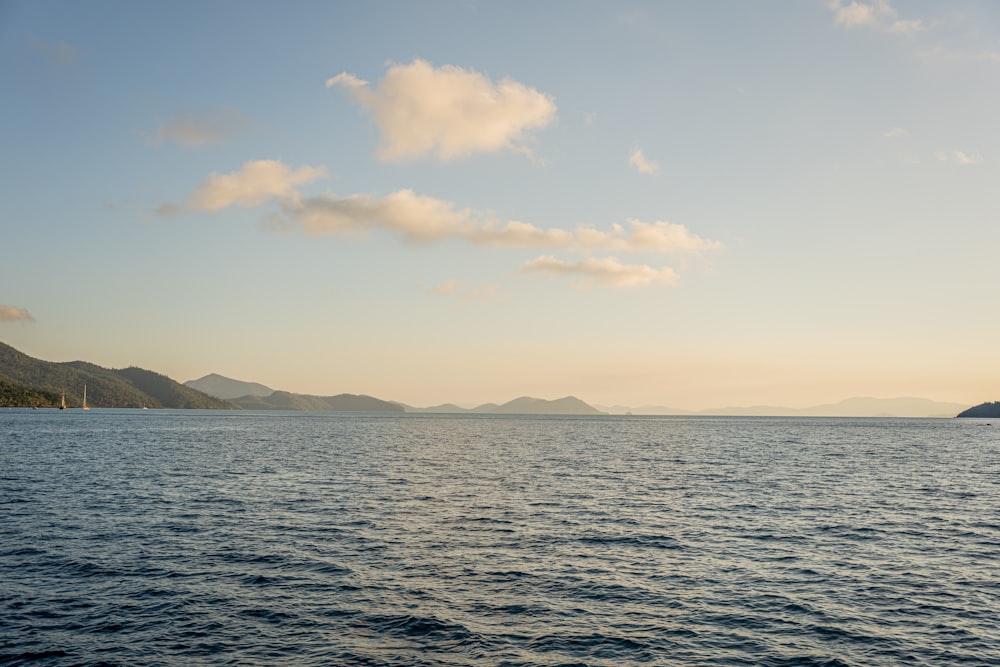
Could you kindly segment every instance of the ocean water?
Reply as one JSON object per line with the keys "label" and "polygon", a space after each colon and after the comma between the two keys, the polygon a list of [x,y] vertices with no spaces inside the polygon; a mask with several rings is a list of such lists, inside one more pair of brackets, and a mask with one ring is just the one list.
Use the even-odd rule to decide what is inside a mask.
{"label": "ocean water", "polygon": [[0,664],[63,665],[1000,665],[1000,424],[979,420],[442,416],[154,411],[7,411],[0,412]]}

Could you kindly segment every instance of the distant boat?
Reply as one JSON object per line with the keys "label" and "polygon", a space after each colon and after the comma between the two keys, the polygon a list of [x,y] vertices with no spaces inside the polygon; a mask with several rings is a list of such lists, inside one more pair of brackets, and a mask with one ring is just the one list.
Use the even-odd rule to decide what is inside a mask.
{"label": "distant boat", "polygon": [[83,395],[82,406],[82,410],[86,411],[90,409],[87,404],[86,395],[87,394],[86,383],[84,386]]}
{"label": "distant boat", "polygon": [[67,408],[65,398],[65,391],[63,390],[61,398],[61,403],[59,408],[60,410],[64,410]]}

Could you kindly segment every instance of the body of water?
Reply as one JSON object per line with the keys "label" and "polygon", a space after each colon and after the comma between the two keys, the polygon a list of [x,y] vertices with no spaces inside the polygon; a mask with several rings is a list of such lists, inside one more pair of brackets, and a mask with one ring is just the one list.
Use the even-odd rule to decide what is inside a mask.
{"label": "body of water", "polygon": [[618,417],[542,417],[147,411],[0,411],[0,663],[51,665],[999,665],[1000,655],[1000,424],[977,420]]}

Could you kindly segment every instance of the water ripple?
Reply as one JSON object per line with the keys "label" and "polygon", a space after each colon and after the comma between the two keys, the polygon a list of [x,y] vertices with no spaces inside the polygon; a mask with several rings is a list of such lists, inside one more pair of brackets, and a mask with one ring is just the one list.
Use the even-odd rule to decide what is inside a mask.
{"label": "water ripple", "polygon": [[79,414],[10,410],[0,448],[0,665],[232,664],[303,665],[829,665],[1000,665],[1000,514],[1000,443],[993,430],[962,420],[453,417],[114,411]]}

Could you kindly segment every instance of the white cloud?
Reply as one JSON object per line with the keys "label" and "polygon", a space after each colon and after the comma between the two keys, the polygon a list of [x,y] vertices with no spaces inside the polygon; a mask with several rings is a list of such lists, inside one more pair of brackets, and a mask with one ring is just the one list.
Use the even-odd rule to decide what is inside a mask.
{"label": "white cloud", "polygon": [[892,7],[888,0],[872,0],[872,2],[860,2],[854,0],[846,4],[841,0],[828,0],[827,4],[829,9],[835,13],[834,24],[849,29],[861,27],[868,28],[890,33],[910,35],[923,30],[923,23],[919,20],[900,19],[898,11]]}
{"label": "white cloud", "polygon": [[297,226],[310,235],[353,234],[382,230],[397,233],[409,241],[426,242],[459,239],[478,245],[519,248],[556,248],[580,251],[624,251],[666,253],[698,253],[721,248],[721,243],[696,236],[682,225],[664,221],[648,222],[632,219],[604,230],[582,225],[572,229],[546,228],[516,220],[500,221],[442,199],[417,194],[409,189],[400,190],[380,198],[365,194],[355,194],[342,197],[329,193],[304,198],[296,188],[325,176],[326,168],[306,166],[294,170],[277,160],[259,160],[245,163],[238,172],[227,174],[213,173],[188,195],[185,205],[168,204],[158,209],[161,214],[178,213],[187,210],[217,211],[235,205],[247,208],[257,207],[271,200],[278,200],[284,220],[273,226],[284,228]]}
{"label": "white cloud", "polygon": [[722,248],[720,243],[702,238],[692,233],[683,225],[662,221],[648,223],[630,219],[626,225],[615,224],[607,231],[581,225],[573,229],[545,228],[519,221],[477,221],[471,208],[459,209],[450,201],[419,195],[406,188],[381,198],[357,194],[344,197],[328,194],[310,198],[290,199],[283,204],[283,211],[290,220],[312,235],[363,233],[376,230],[396,232],[409,241],[424,242],[457,239],[484,246],[523,248],[555,248],[580,251],[623,251],[669,253],[697,253]]}
{"label": "white cloud", "polygon": [[[694,235],[685,226],[664,221],[646,222],[632,219],[604,230],[581,225],[571,229],[547,228],[516,220],[500,221],[446,200],[420,195],[406,188],[380,198],[361,193],[342,197],[329,193],[305,198],[296,187],[325,176],[325,168],[304,166],[294,171],[279,161],[263,160],[245,163],[237,173],[211,175],[189,194],[185,205],[167,204],[157,211],[163,215],[193,210],[216,211],[232,206],[257,207],[274,200],[278,205],[264,217],[266,226],[275,230],[299,229],[309,235],[363,235],[373,232],[386,232],[415,243],[462,241],[479,246],[527,249],[551,249],[587,253],[612,251],[671,254],[696,254],[721,248],[720,243]],[[528,264],[525,271],[581,275],[587,283],[629,286],[654,283],[672,284],[676,277],[673,269],[621,264],[616,258],[590,258],[571,264],[546,255]],[[494,287],[463,291],[464,298],[492,298],[497,293]],[[431,289],[433,293],[441,295],[457,292],[459,285],[450,281]]]}
{"label": "white cloud", "polygon": [[647,159],[641,147],[634,148],[629,157],[629,164],[636,168],[640,173],[647,174],[655,174],[659,169],[658,163]]}
{"label": "white cloud", "polygon": [[883,137],[892,139],[905,137],[909,135],[908,131],[902,128],[898,127],[894,127],[889,130],[885,131],[882,135]]}
{"label": "white cloud", "polygon": [[677,280],[677,273],[669,267],[657,268],[645,265],[635,265],[623,264],[615,257],[601,258],[588,258],[575,262],[564,261],[550,255],[542,255],[524,264],[520,271],[527,273],[541,273],[560,277],[565,276],[580,278],[584,284],[590,286],[635,287],[648,286],[653,284],[674,285]]}
{"label": "white cloud", "polygon": [[233,109],[221,108],[190,111],[180,111],[171,119],[161,122],[155,132],[147,135],[148,140],[156,146],[169,141],[190,147],[197,147],[208,144],[219,143],[229,140],[249,128],[251,121],[247,116]]}
{"label": "white cloud", "polygon": [[396,65],[390,68],[376,89],[372,89],[367,82],[345,72],[326,80],[326,87],[340,87],[371,114],[381,134],[380,158],[391,161],[411,159],[433,154],[442,160],[461,158],[477,152],[492,152],[503,150],[531,153],[522,143],[527,130],[544,127],[554,120],[557,108],[551,98],[530,87],[506,78],[497,83],[477,72],[449,65],[437,68],[419,58],[408,65]]}
{"label": "white cloud", "polygon": [[0,321],[11,321],[34,322],[34,319],[26,309],[2,304],[0,304]]}
{"label": "white cloud", "polygon": [[353,233],[380,230],[394,231],[410,241],[427,242],[464,236],[471,233],[475,227],[468,210],[456,210],[451,202],[416,194],[412,190],[404,189],[381,198],[358,194],[343,197],[327,194],[284,204],[284,212],[307,233],[313,235]]}
{"label": "white cloud", "polygon": [[984,162],[982,155],[969,153],[959,150],[953,150],[951,151],[939,151],[935,152],[935,158],[939,161],[963,166],[977,164]]}
{"label": "white cloud", "polygon": [[217,211],[236,204],[246,208],[256,207],[273,198],[296,201],[301,197],[295,186],[310,183],[326,175],[326,168],[305,166],[293,171],[278,160],[259,160],[245,163],[239,172],[228,174],[212,173],[203,183],[190,193],[185,205],[165,204],[156,211],[162,215],[171,215],[187,210]]}

